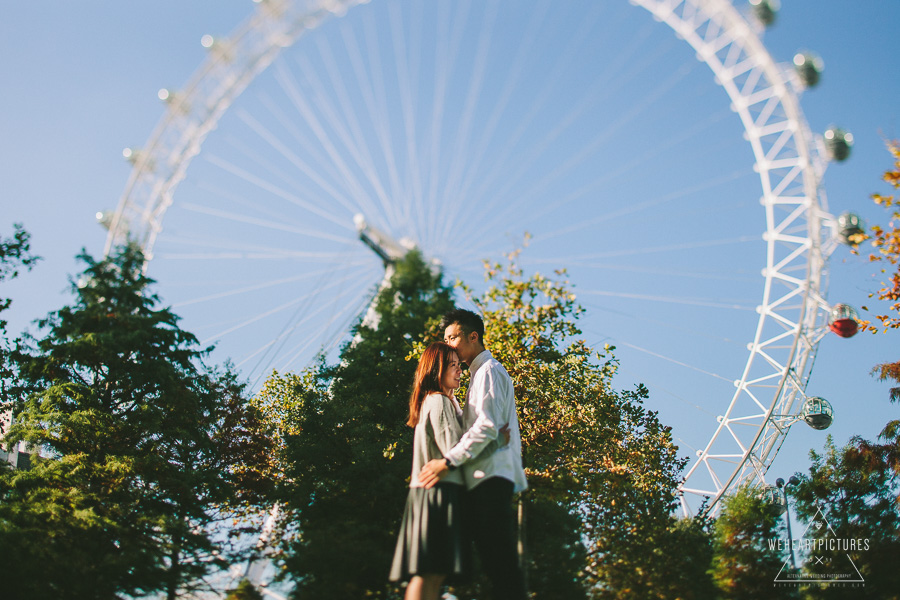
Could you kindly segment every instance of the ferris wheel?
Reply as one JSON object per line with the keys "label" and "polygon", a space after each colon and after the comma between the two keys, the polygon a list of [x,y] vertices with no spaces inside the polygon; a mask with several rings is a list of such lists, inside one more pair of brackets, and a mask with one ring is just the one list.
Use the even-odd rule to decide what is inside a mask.
{"label": "ferris wheel", "polygon": [[[159,91],[169,108],[144,149],[125,151],[134,166],[118,208],[108,219],[107,251],[130,238],[144,247],[148,268],[189,328],[223,346],[255,384],[271,370],[296,369],[345,341],[350,326],[364,311],[392,259],[415,246],[466,282],[479,278],[480,262],[516,245],[522,231],[534,236],[522,258],[533,266],[566,267],[581,302],[602,318],[583,327],[594,343],[711,377],[716,389],[671,394],[694,422],[704,419],[683,484],[683,512],[714,510],[721,496],[740,483],[765,484],[765,475],[792,425],[802,419],[820,428],[829,424],[832,410],[825,399],[806,395],[817,346],[837,318],[826,301],[827,257],[854,226],[829,215],[820,183],[828,157],[845,158],[852,138],[839,130],[813,136],[799,107],[798,94],[817,79],[816,57],[801,54],[790,68],[773,60],[759,38],[773,4],[757,0],[752,18],[725,0],[633,0],[611,9],[608,3],[534,4],[408,3],[347,0],[263,0],[249,20],[227,39],[203,38],[210,54],[182,92]],[[668,56],[689,51],[711,70],[669,66]],[[725,338],[726,353],[685,339],[697,335]],[[697,95],[719,98],[714,112],[695,102]],[[721,308],[740,310],[741,319],[710,315]],[[635,309],[636,305],[655,301],[667,309]],[[678,152],[700,139],[705,145],[693,152]],[[650,121],[651,138],[638,126]],[[460,239],[478,240],[459,249]]]}

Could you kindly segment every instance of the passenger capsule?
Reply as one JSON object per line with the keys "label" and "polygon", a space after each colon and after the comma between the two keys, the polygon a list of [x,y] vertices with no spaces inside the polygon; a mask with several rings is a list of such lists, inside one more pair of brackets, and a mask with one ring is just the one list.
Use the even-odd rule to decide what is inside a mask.
{"label": "passenger capsule", "polygon": [[782,492],[776,487],[771,485],[767,485],[761,489],[760,497],[769,508],[773,516],[781,516],[787,509],[786,503]]}
{"label": "passenger capsule", "polygon": [[845,338],[853,337],[858,331],[859,324],[858,321],[858,315],[856,311],[852,306],[845,304],[837,304],[832,308],[829,321],[829,326],[830,330],[839,336]]}
{"label": "passenger capsule", "polygon": [[861,237],[865,232],[864,223],[860,216],[854,213],[847,212],[841,215],[837,221],[837,234],[843,244],[850,245],[855,245],[861,241]]}
{"label": "passenger capsule", "polygon": [[775,22],[778,11],[780,7],[778,0],[749,0],[751,7],[752,13],[757,20],[765,27],[769,27]]}
{"label": "passenger capsule", "polygon": [[839,128],[833,127],[825,131],[824,138],[826,151],[830,159],[839,162],[846,160],[849,156],[853,142],[853,135]]}
{"label": "passenger capsule", "polygon": [[819,397],[809,397],[804,404],[801,411],[801,418],[812,428],[818,430],[825,430],[833,423],[833,409],[829,402],[823,398]]}
{"label": "passenger capsule", "polygon": [[821,77],[821,74],[824,67],[823,61],[815,55],[810,53],[798,53],[793,60],[797,74],[805,87],[811,88],[817,85]]}

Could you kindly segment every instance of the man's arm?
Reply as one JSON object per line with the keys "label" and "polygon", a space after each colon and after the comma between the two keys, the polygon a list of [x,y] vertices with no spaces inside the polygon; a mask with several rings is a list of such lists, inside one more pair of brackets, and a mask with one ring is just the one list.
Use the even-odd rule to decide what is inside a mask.
{"label": "man's arm", "polygon": [[[445,476],[448,472],[456,467],[451,465],[448,458],[441,458],[439,459],[433,459],[424,465],[419,474],[419,480],[427,490],[432,487]],[[500,436],[496,441],[495,439],[496,444],[492,444],[484,451],[490,453],[509,444],[510,438],[510,433],[509,422],[499,430]]]}
{"label": "man's arm", "polygon": [[[444,458],[431,460],[420,470],[419,479],[425,488],[430,488],[435,484],[452,468],[458,467],[485,451],[493,452],[497,445],[501,445],[498,436],[502,439],[501,431],[496,424],[504,421],[501,398],[505,395],[503,382],[494,377],[489,368],[484,367],[484,371],[479,373],[473,379],[469,395],[469,399],[476,414],[476,420],[454,447],[444,454]],[[505,436],[508,443],[508,431]]]}

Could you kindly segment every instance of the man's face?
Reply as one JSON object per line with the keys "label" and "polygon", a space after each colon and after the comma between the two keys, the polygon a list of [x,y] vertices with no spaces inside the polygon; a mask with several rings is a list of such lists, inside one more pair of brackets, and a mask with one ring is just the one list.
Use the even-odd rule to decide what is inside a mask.
{"label": "man's face", "polygon": [[444,337],[444,341],[456,350],[460,360],[468,365],[477,356],[481,349],[477,341],[477,335],[474,331],[467,335],[459,324],[455,323],[448,326],[445,330]]}

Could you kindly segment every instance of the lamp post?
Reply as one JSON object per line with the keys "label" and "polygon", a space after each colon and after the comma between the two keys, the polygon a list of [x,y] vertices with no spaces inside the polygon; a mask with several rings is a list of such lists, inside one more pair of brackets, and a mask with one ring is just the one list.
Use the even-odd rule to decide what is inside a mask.
{"label": "lamp post", "polygon": [[787,523],[787,530],[789,541],[791,565],[794,570],[796,570],[795,557],[793,547],[793,540],[791,530],[790,514],[786,490],[788,485],[795,485],[799,483],[799,479],[795,476],[791,476],[786,484],[782,478],[778,478],[776,481],[776,486],[782,490],[785,504],[785,515]]}

